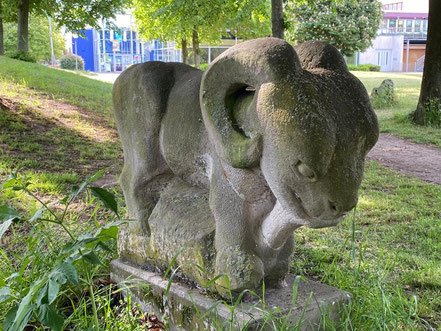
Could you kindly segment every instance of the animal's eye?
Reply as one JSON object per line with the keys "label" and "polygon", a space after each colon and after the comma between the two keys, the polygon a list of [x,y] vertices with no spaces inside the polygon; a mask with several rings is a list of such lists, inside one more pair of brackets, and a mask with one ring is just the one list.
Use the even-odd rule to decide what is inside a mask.
{"label": "animal's eye", "polygon": [[296,165],[296,167],[298,171],[302,176],[307,178],[311,180],[315,180],[316,179],[316,175],[314,171],[305,164],[303,162],[299,161]]}

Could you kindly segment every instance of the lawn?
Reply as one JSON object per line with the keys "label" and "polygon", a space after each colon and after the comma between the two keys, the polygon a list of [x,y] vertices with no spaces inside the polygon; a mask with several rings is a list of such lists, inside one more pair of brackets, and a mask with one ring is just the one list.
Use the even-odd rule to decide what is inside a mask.
{"label": "lawn", "polygon": [[25,87],[37,90],[62,101],[104,114],[110,114],[112,107],[112,100],[111,96],[112,88],[112,84],[86,78],[86,77],[62,70],[55,70],[38,64],[14,60],[0,55],[0,78],[17,83]]}
{"label": "lawn", "polygon": [[421,84],[422,74],[418,73],[397,73],[369,72],[356,71],[351,72],[362,81],[369,93],[371,93],[372,89],[379,86],[384,79],[391,79],[394,83],[398,104],[392,108],[384,109],[375,109],[379,120],[381,132],[390,133],[406,138],[408,138],[418,143],[431,143],[441,147],[441,131],[439,128],[416,126],[410,122],[408,115],[415,110],[418,102],[420,88]]}
{"label": "lawn", "polygon": [[[441,187],[399,174],[370,161],[366,166],[365,179],[362,184],[358,209],[337,227],[318,230],[303,228],[296,231],[296,248],[292,258],[291,271],[353,293],[353,303],[341,320],[341,329],[360,330],[441,329]],[[0,166],[0,180],[5,181],[12,170],[20,169],[19,173],[27,176],[31,192],[61,215],[63,205],[55,203],[88,176],[102,168],[108,173],[99,183],[118,195],[119,214],[124,213],[121,193],[114,182],[122,166],[121,147],[110,117],[111,85],[70,73],[0,57]],[[24,220],[14,225],[0,241],[0,290],[7,282],[14,297],[0,305],[0,321],[4,319],[6,312],[30,291],[30,284],[38,280],[55,264],[62,245],[70,240],[57,224],[32,223]],[[387,77],[393,79],[396,86],[399,103],[396,108],[378,111],[382,131],[396,133],[420,141],[428,141],[440,145],[440,130],[413,127],[403,118],[416,104],[421,76],[417,74],[396,74],[356,72],[369,91]],[[110,330],[145,329],[140,323],[139,311],[131,308],[131,302],[115,306],[114,292],[108,288],[108,259],[115,255],[115,245],[110,244],[111,251],[102,265],[92,273],[95,304],[101,328]],[[65,284],[52,305],[65,319],[64,326],[70,329],[85,330],[94,324],[90,288]],[[96,229],[114,219],[111,215],[89,190],[78,198],[66,215],[66,226],[77,236]],[[6,190],[0,194],[0,205],[6,203],[17,208],[25,220],[38,211],[40,204],[23,191]],[[61,99],[67,103],[54,103],[52,98]],[[43,329],[38,323],[32,322],[34,327]],[[53,217],[46,212],[45,217]]]}

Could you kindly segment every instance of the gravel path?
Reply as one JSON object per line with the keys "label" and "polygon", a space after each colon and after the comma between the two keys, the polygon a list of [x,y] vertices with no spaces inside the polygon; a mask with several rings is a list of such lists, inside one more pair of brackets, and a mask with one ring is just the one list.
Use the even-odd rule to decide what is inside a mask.
{"label": "gravel path", "polygon": [[408,175],[417,177],[425,181],[435,183],[441,186],[441,148],[424,144],[417,144],[405,139],[389,134],[380,134],[380,138],[375,146],[368,155],[367,159],[376,161],[383,165]]}

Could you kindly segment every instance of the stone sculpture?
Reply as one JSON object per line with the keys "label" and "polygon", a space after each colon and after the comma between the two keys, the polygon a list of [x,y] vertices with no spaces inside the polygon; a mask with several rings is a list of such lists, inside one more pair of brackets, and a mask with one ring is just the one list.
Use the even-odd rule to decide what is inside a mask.
{"label": "stone sculpture", "polygon": [[372,105],[377,109],[391,107],[396,103],[396,99],[394,89],[394,82],[390,79],[386,79],[382,81],[379,87],[372,88],[371,96],[370,100]]}
{"label": "stone sculpture", "polygon": [[[180,63],[149,62],[133,66],[121,74],[114,86],[113,97],[116,122],[123,145],[125,163],[120,179],[130,217],[137,221],[120,230],[118,247],[121,258],[135,263],[165,267],[175,256],[185,277],[204,286],[215,275],[226,274],[232,291],[258,287],[264,278],[267,285],[283,285],[293,247],[293,230],[303,225],[315,228],[337,225],[358,202],[357,192],[362,178],[365,156],[378,139],[378,123],[369,101],[369,97],[361,82],[349,72],[341,54],[331,45],[320,42],[308,42],[294,47],[277,38],[263,38],[245,42],[232,47],[213,61],[205,72]],[[216,280],[216,289],[222,294],[226,294],[227,278],[221,277]]]}

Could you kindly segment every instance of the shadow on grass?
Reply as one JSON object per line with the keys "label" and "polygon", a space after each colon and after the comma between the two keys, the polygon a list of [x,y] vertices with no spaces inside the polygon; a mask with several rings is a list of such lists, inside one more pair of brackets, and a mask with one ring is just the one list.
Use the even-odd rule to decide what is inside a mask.
{"label": "shadow on grass", "polygon": [[[96,118],[95,114],[91,115],[86,112],[78,116],[74,125],[83,126],[87,124],[88,130],[97,131],[87,135],[67,126],[56,117],[41,112],[25,105],[0,98],[0,144],[2,151],[1,160],[3,171],[9,171],[13,169],[21,169],[39,172],[64,173],[76,173],[80,179],[100,169],[107,168],[116,175],[122,167],[122,156],[121,147],[114,128],[105,128],[103,122]],[[101,139],[106,132],[112,139]],[[94,124],[99,124],[95,129]],[[95,134],[96,140],[92,138]]]}

